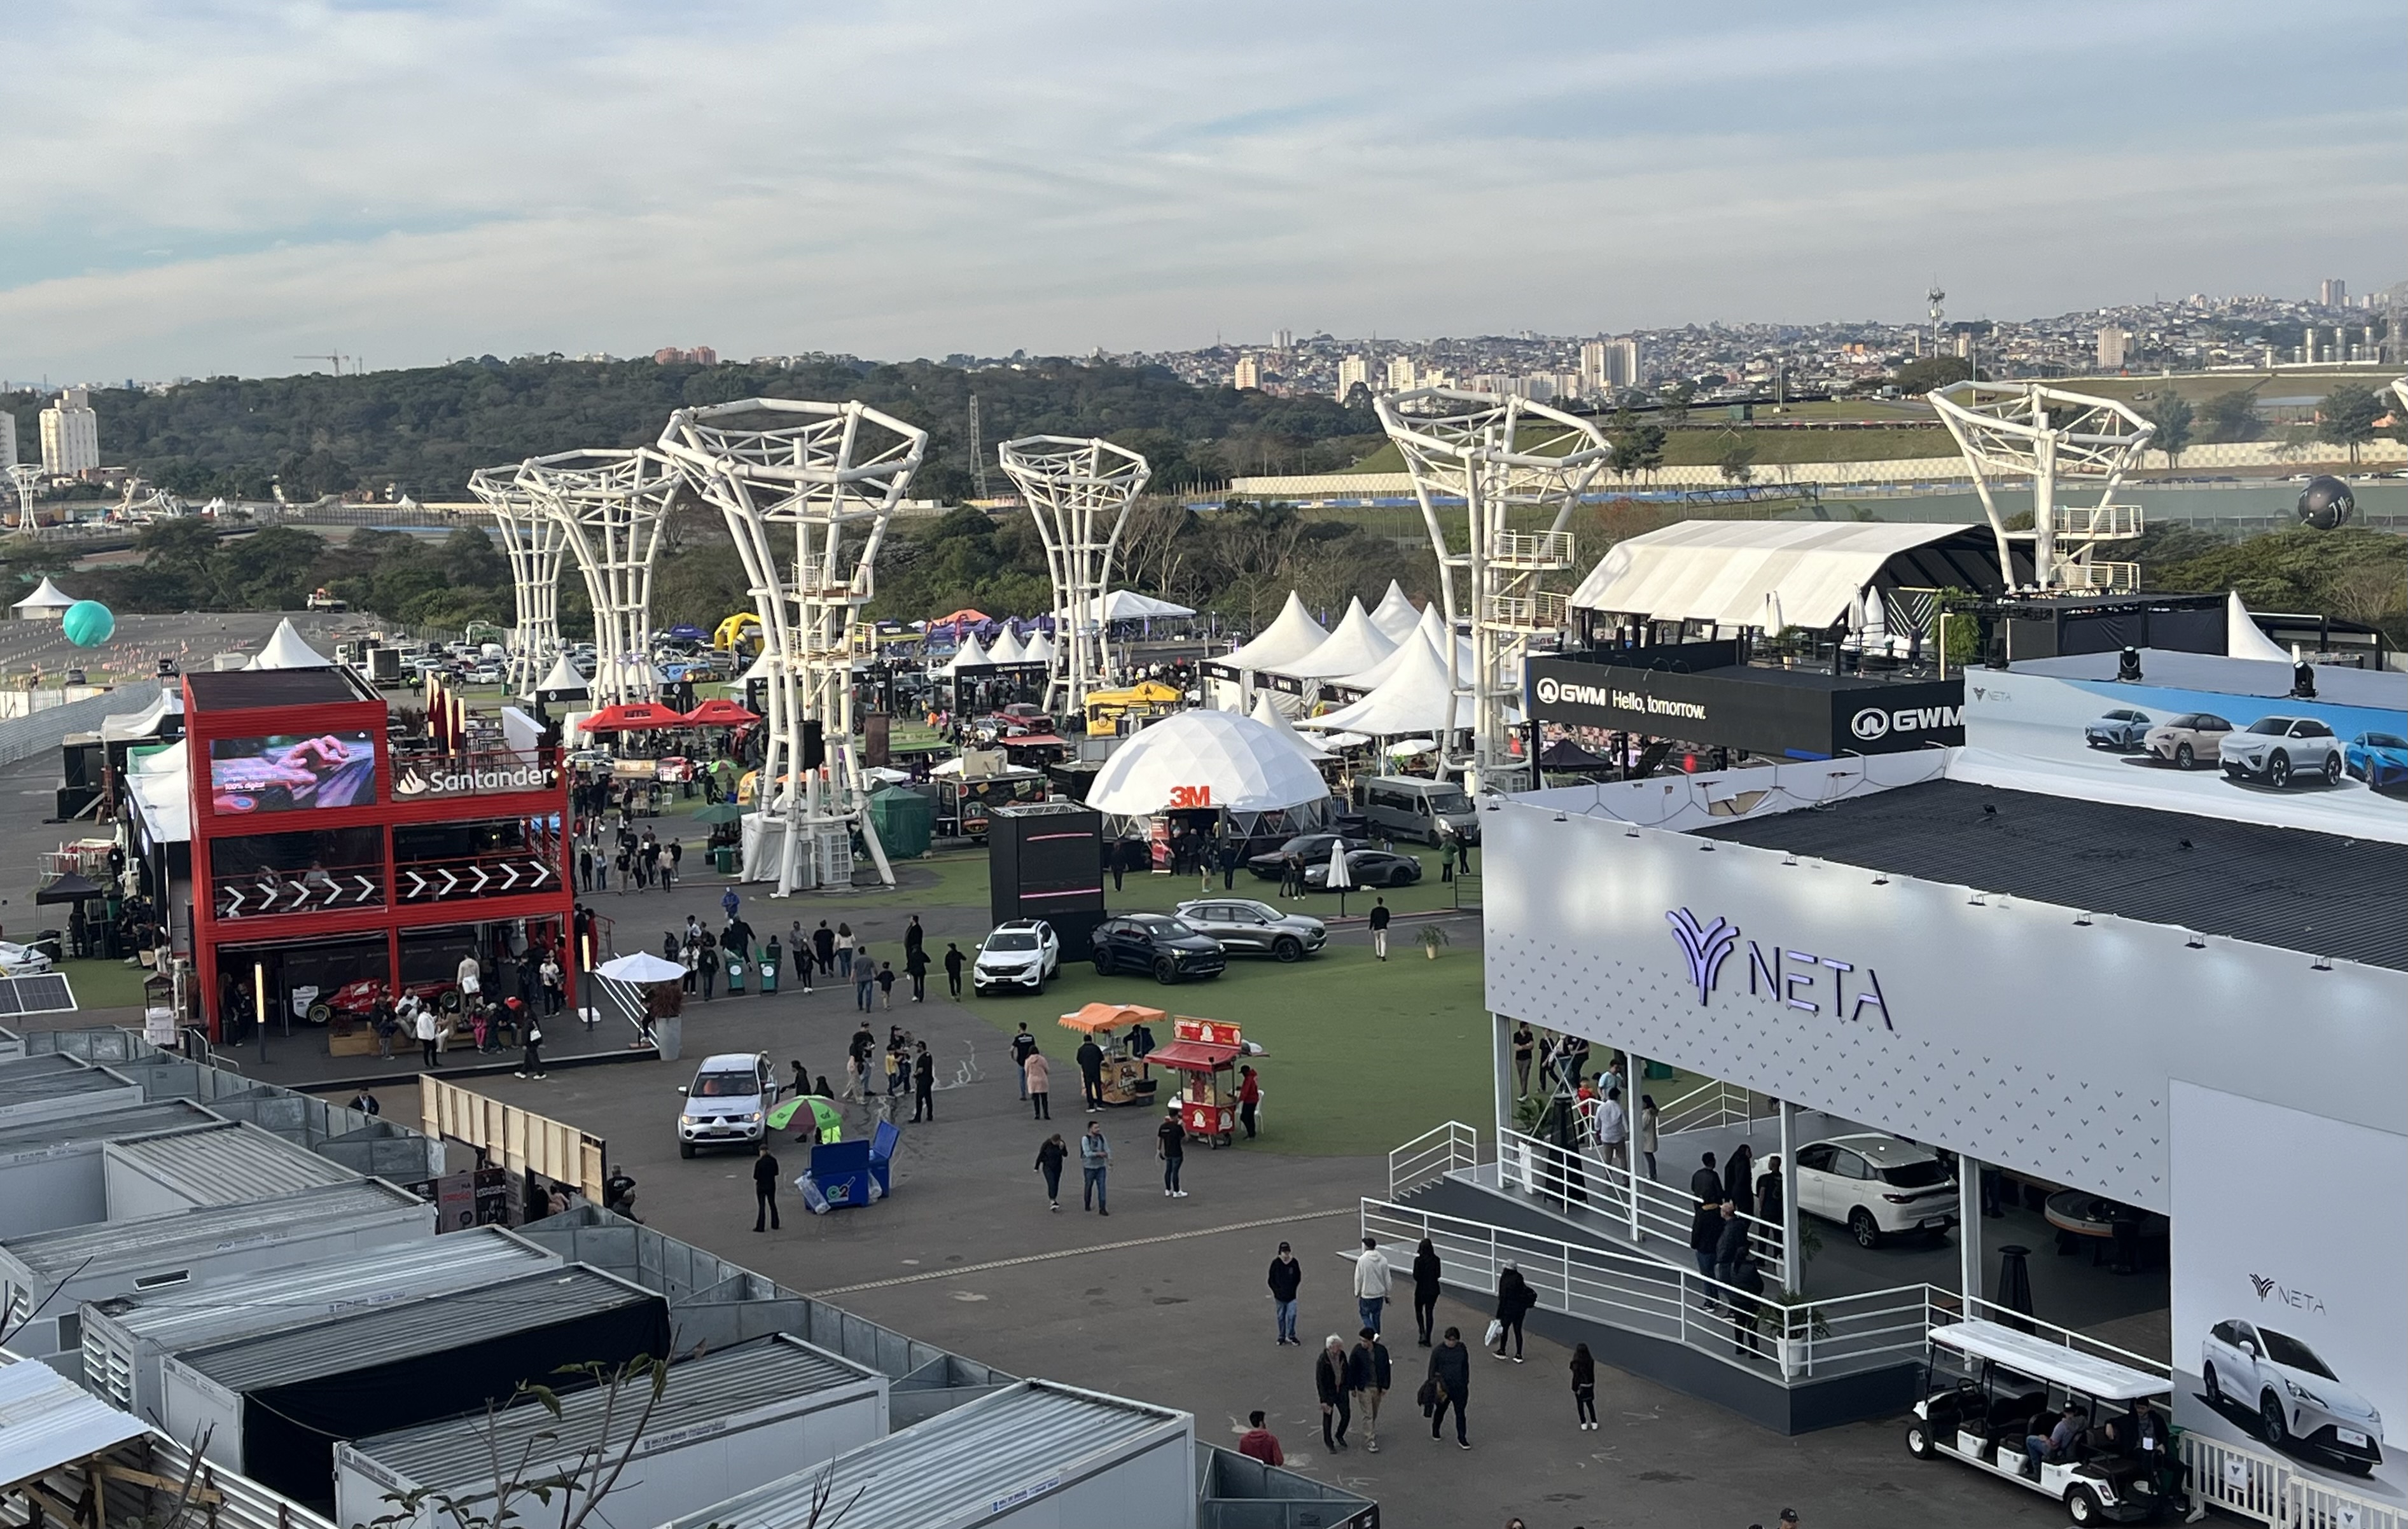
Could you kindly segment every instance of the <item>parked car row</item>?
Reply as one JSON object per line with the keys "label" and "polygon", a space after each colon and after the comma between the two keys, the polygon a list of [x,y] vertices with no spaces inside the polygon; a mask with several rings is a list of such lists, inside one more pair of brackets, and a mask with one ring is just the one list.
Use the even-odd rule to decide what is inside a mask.
{"label": "parked car row", "polygon": [[[1221,975],[1230,955],[1262,955],[1287,965],[1322,950],[1327,940],[1327,927],[1321,920],[1289,912],[1252,899],[1224,897],[1182,902],[1174,913],[1140,912],[1105,918],[1091,936],[1092,956],[1098,976],[1150,974],[1165,985]],[[979,996],[1015,992],[1040,994],[1061,970],[1061,940],[1049,922],[1036,918],[1005,921],[979,944],[972,966],[972,987]]]}

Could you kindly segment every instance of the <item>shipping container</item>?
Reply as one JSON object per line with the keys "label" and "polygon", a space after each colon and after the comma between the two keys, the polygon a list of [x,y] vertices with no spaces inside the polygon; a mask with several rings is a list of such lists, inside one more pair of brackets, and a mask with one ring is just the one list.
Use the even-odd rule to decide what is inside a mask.
{"label": "shipping container", "polygon": [[45,1053],[0,1061],[0,1125],[74,1116],[116,1105],[142,1103],[144,1095],[137,1083],[106,1068],[92,1066],[62,1055]]}
{"label": "shipping container", "polygon": [[155,1424],[163,1419],[160,1371],[165,1356],[316,1322],[357,1311],[466,1290],[560,1265],[562,1259],[502,1228],[487,1227],[426,1240],[379,1248],[310,1264],[265,1281],[249,1277],[212,1281],[155,1296],[127,1296],[85,1304],[82,1313],[83,1382],[93,1393]]}
{"label": "shipping container", "polygon": [[186,1132],[109,1144],[104,1149],[104,1174],[109,1219],[122,1220],[165,1214],[194,1206],[227,1205],[269,1199],[312,1188],[356,1182],[362,1176],[251,1124],[228,1122]]}
{"label": "shipping container", "polygon": [[[401,1514],[403,1501],[423,1493],[418,1510],[397,1529],[452,1529],[457,1511],[482,1518],[494,1514],[493,1458],[508,1461],[522,1483],[552,1478],[597,1463],[605,1469],[625,1460],[597,1513],[600,1522],[631,1526],[656,1525],[879,1439],[887,1433],[886,1378],[790,1336],[775,1336],[673,1364],[658,1402],[637,1432],[644,1394],[617,1396],[597,1389],[562,1397],[559,1416],[530,1400],[494,1416],[479,1412],[336,1447],[336,1522],[354,1525]],[[553,1522],[581,1508],[590,1473],[555,1495],[540,1515]]]}
{"label": "shipping container", "polygon": [[103,1144],[212,1123],[218,1117],[190,1102],[172,1100],[157,1103],[115,1105],[62,1117],[12,1123],[0,1128],[0,1240],[108,1219]]}
{"label": "shipping container", "polygon": [[179,1439],[207,1438],[206,1456],[323,1513],[334,1508],[333,1447],[366,1435],[453,1416],[509,1399],[523,1383],[570,1386],[563,1366],[622,1364],[640,1356],[667,1354],[671,1339],[666,1305],[662,1296],[599,1271],[573,1265],[477,1288],[184,1352],[161,1361],[162,1427]]}
{"label": "shipping container", "polygon": [[815,1493],[846,1508],[840,1522],[886,1529],[973,1529],[1008,1521],[1013,1529],[1197,1529],[1198,1485],[1192,1415],[1042,1380],[1024,1380],[843,1455],[671,1522],[667,1529],[739,1525],[746,1529],[800,1529],[811,1522]]}
{"label": "shipping container", "polygon": [[161,1292],[247,1273],[267,1280],[322,1258],[434,1236],[435,1206],[380,1179],[363,1179],[250,1204],[197,1207],[169,1215],[66,1228],[0,1241],[0,1296],[5,1296],[9,1348],[22,1356],[45,1360],[72,1379],[82,1379],[81,1307],[87,1301]]}

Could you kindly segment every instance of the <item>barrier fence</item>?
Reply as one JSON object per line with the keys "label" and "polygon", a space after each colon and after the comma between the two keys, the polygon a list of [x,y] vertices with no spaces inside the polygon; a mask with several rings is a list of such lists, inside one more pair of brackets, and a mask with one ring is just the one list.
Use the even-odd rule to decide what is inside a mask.
{"label": "barrier fence", "polygon": [[574,1187],[595,1206],[605,1204],[606,1147],[603,1139],[556,1121],[473,1092],[428,1074],[420,1076],[422,1118],[427,1134],[456,1139],[480,1150],[489,1163],[520,1173],[529,1171]]}
{"label": "barrier fence", "polygon": [[2298,1469],[2289,1459],[2192,1431],[2182,1434],[2177,1444],[2193,1501],[2282,1529],[2408,1529],[2408,1510]]}
{"label": "barrier fence", "polygon": [[[1578,1210],[1610,1219],[1634,1241],[1659,1237],[1681,1249],[1687,1246],[1698,1201],[1683,1190],[1655,1182],[1627,1165],[1611,1165],[1587,1151],[1568,1149],[1511,1130],[1500,1133],[1499,1186],[1524,1190],[1564,1214]],[[1750,1250],[1770,1279],[1784,1279],[1788,1268],[1782,1225],[1750,1214],[1737,1218],[1747,1224]]]}
{"label": "barrier fence", "polygon": [[1423,1184],[1443,1179],[1449,1172],[1478,1166],[1477,1130],[1462,1122],[1450,1121],[1390,1151],[1388,1162],[1389,1194],[1393,1198]]}

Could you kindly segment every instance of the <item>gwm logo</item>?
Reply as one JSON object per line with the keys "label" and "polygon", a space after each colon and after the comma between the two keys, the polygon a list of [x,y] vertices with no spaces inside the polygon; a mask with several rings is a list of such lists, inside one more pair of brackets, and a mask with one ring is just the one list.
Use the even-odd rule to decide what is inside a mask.
{"label": "gwm logo", "polygon": [[2247,1277],[2262,1304],[2271,1298],[2295,1309],[2322,1314],[2326,1309],[2324,1302],[2313,1293],[2286,1287],[2277,1280],[2252,1273]]}
{"label": "gwm logo", "polygon": [[1555,704],[1560,697],[1560,689],[1557,681],[1552,678],[1541,678],[1536,683],[1536,698],[1543,704]]}
{"label": "gwm logo", "polygon": [[1858,710],[1850,721],[1850,732],[1860,741],[1876,741],[1893,732],[1904,733],[1962,727],[1963,723],[1963,707],[1942,707],[1889,708],[1869,707]]}
{"label": "gwm logo", "polygon": [[[1828,974],[1828,1013],[1851,1022],[1865,1018],[1869,1009],[1882,1020],[1885,1030],[1896,1031],[1875,969],[1864,966],[1859,985],[1852,993],[1847,979],[1859,969],[1855,964],[1775,945],[1769,954],[1756,941],[1746,941],[1749,994],[1780,1002],[1784,1007],[1818,1016],[1828,1012],[1821,984]],[[1686,958],[1688,976],[1704,1007],[1717,989],[1719,971],[1740,946],[1741,929],[1722,917],[1706,925],[1689,909],[1678,908],[1665,914]]]}

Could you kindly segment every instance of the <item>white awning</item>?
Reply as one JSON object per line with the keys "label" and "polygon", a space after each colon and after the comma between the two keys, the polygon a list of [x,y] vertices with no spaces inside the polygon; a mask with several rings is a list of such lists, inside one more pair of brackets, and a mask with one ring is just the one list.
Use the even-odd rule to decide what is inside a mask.
{"label": "white awning", "polygon": [[1334,679],[1365,670],[1389,656],[1398,644],[1374,626],[1358,598],[1351,601],[1340,624],[1310,654],[1288,664],[1271,666],[1269,672],[1295,679]]}
{"label": "white awning", "polygon": [[1211,661],[1228,668],[1262,672],[1285,672],[1285,666],[1302,661],[1329,636],[1307,611],[1299,596],[1292,591],[1278,618],[1262,633],[1230,655]]}
{"label": "white awning", "polygon": [[1422,614],[1412,604],[1398,581],[1393,579],[1379,604],[1369,613],[1371,623],[1392,640],[1399,643],[1420,624]]}
{"label": "white awning", "polygon": [[1963,534],[1967,527],[1953,523],[1833,523],[1814,522],[1688,522],[1625,540],[1612,548],[1572,593],[1570,604],[1584,609],[1640,615],[1655,621],[1687,621],[1733,627],[1828,628],[1841,622],[1891,556]]}
{"label": "white awning", "polygon": [[2134,1401],[2168,1394],[2172,1381],[1993,1322],[1974,1320],[1932,1328],[1931,1342],[1973,1356],[1990,1360],[2032,1379],[2049,1381],[2101,1401]]}
{"label": "white awning", "polygon": [[253,656],[246,666],[254,670],[271,670],[329,668],[334,666],[332,661],[318,653],[287,619],[281,621],[266,644]]}
{"label": "white awning", "polygon": [[179,740],[166,748],[135,761],[126,778],[129,793],[150,841],[154,844],[188,843],[192,836],[187,741]]}
{"label": "white awning", "polygon": [[77,598],[58,589],[50,578],[44,577],[36,590],[14,604],[13,608],[19,610],[53,610],[62,611],[77,603]]}

